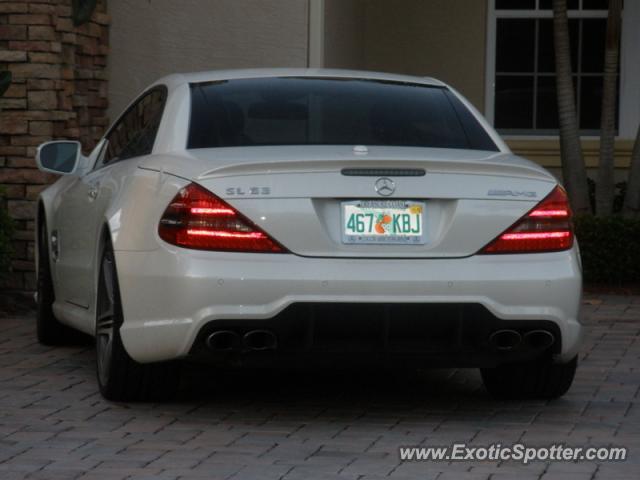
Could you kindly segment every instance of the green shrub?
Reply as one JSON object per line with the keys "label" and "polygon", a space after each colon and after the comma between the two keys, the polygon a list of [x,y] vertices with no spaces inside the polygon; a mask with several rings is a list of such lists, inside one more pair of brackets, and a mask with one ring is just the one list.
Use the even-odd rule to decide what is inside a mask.
{"label": "green shrub", "polygon": [[11,244],[11,237],[13,229],[13,223],[6,210],[2,191],[0,189],[0,278],[8,271],[10,264],[12,251]]}
{"label": "green shrub", "polygon": [[615,215],[608,217],[598,217],[584,216],[576,218],[575,224],[576,234],[580,247],[582,259],[585,283],[604,283],[612,285],[618,285],[634,283],[640,283],[640,219],[631,219]]}

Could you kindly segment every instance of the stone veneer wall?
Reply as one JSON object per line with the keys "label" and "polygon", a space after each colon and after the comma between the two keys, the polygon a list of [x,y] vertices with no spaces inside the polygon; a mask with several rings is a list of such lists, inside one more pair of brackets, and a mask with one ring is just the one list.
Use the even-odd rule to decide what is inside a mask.
{"label": "stone veneer wall", "polygon": [[15,220],[14,249],[12,272],[0,285],[0,291],[26,292],[35,290],[34,261],[34,220],[38,193],[56,178],[36,169],[34,158],[37,145],[48,140],[61,138],[81,140],[85,150],[92,149],[108,124],[106,110],[108,106],[106,69],[109,17],[106,12],[106,0],[100,0],[90,22],[78,27],[74,27],[71,15],[71,0],[0,0],[0,70],[10,70],[13,75],[12,85],[0,101],[0,185],[3,189],[10,216]]}

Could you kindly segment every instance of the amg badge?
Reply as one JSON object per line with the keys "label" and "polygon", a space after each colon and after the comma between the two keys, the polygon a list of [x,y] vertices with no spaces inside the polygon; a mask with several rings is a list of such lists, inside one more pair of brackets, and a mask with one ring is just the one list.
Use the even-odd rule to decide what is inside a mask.
{"label": "amg badge", "polygon": [[487,194],[489,196],[505,196],[520,197],[533,198],[537,197],[537,193],[533,191],[524,191],[502,190],[489,190]]}

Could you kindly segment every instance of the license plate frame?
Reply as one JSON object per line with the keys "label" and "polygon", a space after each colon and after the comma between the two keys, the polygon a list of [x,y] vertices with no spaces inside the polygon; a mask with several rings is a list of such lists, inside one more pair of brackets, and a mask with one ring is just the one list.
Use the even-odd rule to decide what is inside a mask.
{"label": "license plate frame", "polygon": [[[411,200],[392,200],[361,200],[343,201],[340,205],[341,220],[340,229],[343,244],[357,245],[425,245],[427,241],[426,219],[426,202]],[[347,225],[348,219],[354,208],[367,210],[366,217],[369,222],[369,214],[376,215],[391,215],[391,222],[380,226],[386,230],[384,234],[375,232],[369,233],[369,225],[365,225],[365,233],[349,233]],[[397,211],[402,210],[404,215],[413,208],[420,209],[419,213],[409,213],[418,216],[411,219],[411,225],[415,228],[414,220],[419,221],[420,231],[414,234],[403,233],[398,235],[387,230],[391,228],[396,228]]]}

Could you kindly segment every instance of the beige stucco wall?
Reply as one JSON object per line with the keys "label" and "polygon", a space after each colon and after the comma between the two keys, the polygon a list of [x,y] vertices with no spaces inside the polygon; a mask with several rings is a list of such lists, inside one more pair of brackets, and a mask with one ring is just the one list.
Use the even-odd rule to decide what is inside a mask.
{"label": "beige stucco wall", "polygon": [[114,119],[128,103],[147,85],[156,79],[169,73],[215,69],[262,67],[305,67],[307,63],[308,29],[308,0],[280,0],[276,1],[248,0],[109,0],[109,12],[112,18],[111,31],[111,50],[108,63],[109,81],[110,119]]}
{"label": "beige stucco wall", "polygon": [[365,68],[365,41],[364,37],[366,13],[366,0],[325,0],[324,39],[324,66],[332,68],[338,68],[361,69]]}
{"label": "beige stucco wall", "polygon": [[480,110],[484,109],[485,51],[487,0],[326,0],[325,39],[325,65],[329,67],[351,67],[437,77],[458,89],[474,103]]}

